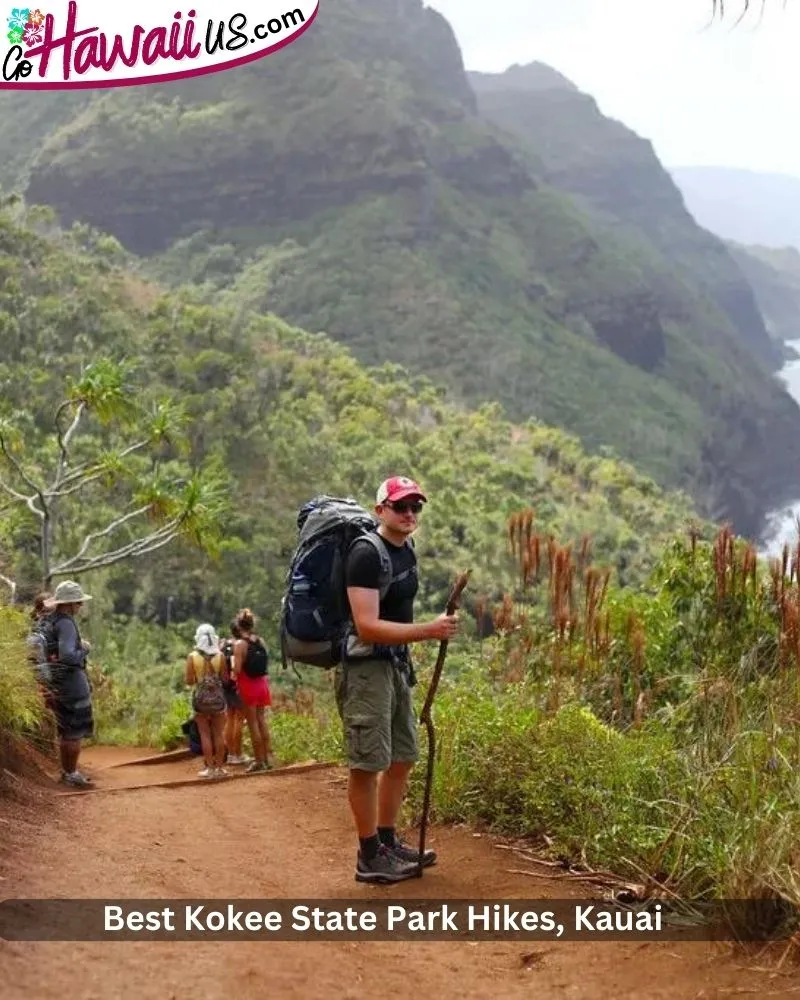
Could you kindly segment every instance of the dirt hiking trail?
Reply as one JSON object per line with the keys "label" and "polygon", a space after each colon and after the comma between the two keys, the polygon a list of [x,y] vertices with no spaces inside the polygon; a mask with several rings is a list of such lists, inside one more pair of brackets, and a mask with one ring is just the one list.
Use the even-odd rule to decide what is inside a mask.
{"label": "dirt hiking trail", "polygon": [[[34,823],[12,820],[0,800],[0,898],[378,898],[589,898],[592,890],[508,873],[525,865],[494,846],[494,840],[462,828],[433,828],[427,842],[439,852],[439,863],[422,877],[387,888],[354,882],[355,842],[346,800],[346,771],[334,768],[257,775],[207,784],[158,787],[160,781],[193,779],[199,768],[196,758],[151,766],[115,767],[148,751],[97,747],[85,750],[81,763],[103,792],[47,795],[47,808]],[[791,995],[797,980],[785,974],[775,977],[752,969],[753,961],[735,957],[726,945],[610,942],[311,942],[0,942],[0,995],[5,1000],[185,1000],[260,1000],[264,998],[432,996],[438,1000],[477,998],[530,998],[692,1000],[742,996],[762,997]]]}

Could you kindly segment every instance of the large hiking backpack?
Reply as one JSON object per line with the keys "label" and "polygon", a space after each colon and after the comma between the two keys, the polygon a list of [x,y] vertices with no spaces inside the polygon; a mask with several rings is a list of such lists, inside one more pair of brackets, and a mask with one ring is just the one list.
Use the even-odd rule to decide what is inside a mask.
{"label": "large hiking backpack", "polygon": [[244,674],[251,678],[259,678],[268,675],[268,663],[269,661],[268,652],[260,637],[256,637],[251,640],[246,640],[248,645],[247,654],[243,663],[242,668]]}
{"label": "large hiking backpack", "polygon": [[323,495],[314,498],[300,508],[297,519],[298,541],[287,577],[281,613],[281,643],[284,666],[287,658],[299,663],[329,669],[341,662],[343,645],[350,625],[350,613],[344,578],[344,570],[347,553],[356,540],[364,538],[374,544],[381,561],[380,595],[383,599],[392,582],[392,565],[388,550],[377,532],[378,520],[352,498],[339,498]]}

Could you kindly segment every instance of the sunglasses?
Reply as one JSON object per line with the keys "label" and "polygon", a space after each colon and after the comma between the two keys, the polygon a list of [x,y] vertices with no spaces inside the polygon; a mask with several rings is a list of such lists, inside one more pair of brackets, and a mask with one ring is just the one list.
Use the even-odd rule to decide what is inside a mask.
{"label": "sunglasses", "polygon": [[417,514],[422,511],[424,504],[419,501],[396,501],[394,502],[386,501],[384,506],[387,506],[395,512],[400,514],[404,514],[409,512]]}

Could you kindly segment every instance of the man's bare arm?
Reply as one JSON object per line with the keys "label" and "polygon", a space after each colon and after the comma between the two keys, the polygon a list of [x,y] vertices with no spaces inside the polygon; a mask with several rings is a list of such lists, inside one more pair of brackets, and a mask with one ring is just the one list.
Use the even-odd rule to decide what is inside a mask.
{"label": "man's bare arm", "polygon": [[347,592],[353,616],[354,625],[361,641],[387,645],[397,645],[435,639],[451,639],[458,628],[457,616],[442,615],[430,622],[418,623],[398,623],[385,620],[379,618],[379,590],[370,588],[348,587]]}

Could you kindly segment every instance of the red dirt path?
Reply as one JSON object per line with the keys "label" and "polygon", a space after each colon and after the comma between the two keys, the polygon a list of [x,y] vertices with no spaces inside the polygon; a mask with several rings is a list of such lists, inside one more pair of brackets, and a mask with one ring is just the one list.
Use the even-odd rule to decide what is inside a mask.
{"label": "red dirt path", "polygon": [[[439,864],[419,879],[388,888],[364,886],[353,881],[354,841],[346,800],[344,772],[336,769],[281,775],[262,775],[205,785],[118,790],[122,787],[196,776],[197,760],[144,767],[108,767],[143,752],[99,747],[85,751],[82,763],[101,787],[117,791],[57,797],[36,827],[19,828],[0,860],[0,897],[173,898],[585,898],[592,893],[556,882],[509,874],[506,869],[525,866],[494,847],[491,838],[458,828],[433,829],[428,842],[441,854]],[[167,942],[17,943],[0,941],[0,996],[8,1000],[110,1000],[129,996],[138,1000],[261,1000],[264,996],[297,997],[429,996],[444,1000],[492,997],[639,1000],[707,1000],[739,996],[786,996],[796,983],[750,970],[724,946],[704,944],[577,942]],[[0,800],[0,839],[11,824]]]}

